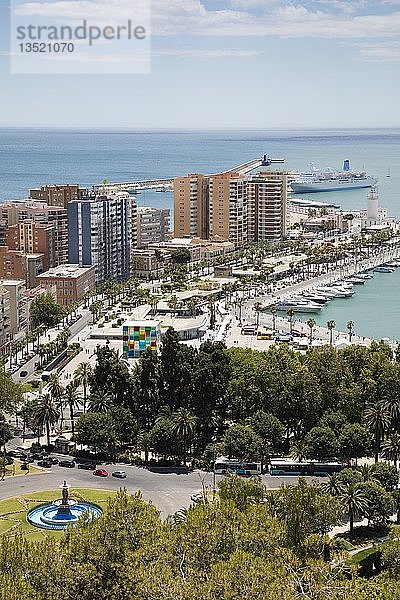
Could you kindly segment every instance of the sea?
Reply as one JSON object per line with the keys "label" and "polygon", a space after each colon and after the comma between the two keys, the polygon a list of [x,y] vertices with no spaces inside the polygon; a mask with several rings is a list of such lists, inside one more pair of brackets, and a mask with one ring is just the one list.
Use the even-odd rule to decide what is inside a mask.
{"label": "sea", "polygon": [[[221,130],[194,131],[172,130],[145,131],[80,129],[13,129],[1,128],[0,133],[0,202],[28,197],[28,190],[48,183],[78,183],[89,188],[105,179],[111,182],[123,182],[156,178],[168,178],[194,172],[205,173],[218,172],[266,154],[273,159],[285,159],[284,168],[302,171],[309,170],[311,162],[320,168],[342,169],[344,159],[350,159],[352,169],[364,170],[378,179],[379,203],[392,215],[400,219],[400,129],[330,130]],[[316,319],[322,325],[332,318],[343,331],[348,320],[354,320],[357,333],[378,338],[385,337],[400,339],[400,268],[392,274],[378,274],[364,286],[360,286],[353,298],[330,302]],[[304,195],[300,197],[336,204],[348,212],[366,207],[366,190],[346,191]],[[170,208],[173,214],[173,194],[166,192],[146,191],[137,196],[138,205]]]}

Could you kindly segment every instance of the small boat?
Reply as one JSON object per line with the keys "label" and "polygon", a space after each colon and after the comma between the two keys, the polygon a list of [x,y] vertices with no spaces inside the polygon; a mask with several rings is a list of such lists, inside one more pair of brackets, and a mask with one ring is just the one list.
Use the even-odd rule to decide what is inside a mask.
{"label": "small boat", "polygon": [[390,273],[394,272],[395,269],[393,267],[383,266],[383,265],[374,268],[374,272],[383,273]]}
{"label": "small boat", "polygon": [[323,287],[316,289],[316,291],[317,293],[322,295],[326,297],[328,301],[336,297],[336,290],[330,289]]}
{"label": "small boat", "polygon": [[349,278],[346,280],[354,285],[364,285],[366,281],[366,279],[365,278],[357,277],[354,276]]}
{"label": "small boat", "polygon": [[295,298],[291,299],[288,299],[277,305],[277,311],[285,311],[292,310],[295,312],[316,312],[322,308],[320,304],[309,302],[304,299],[298,298],[300,299]]}
{"label": "small boat", "polygon": [[357,274],[357,277],[362,278],[365,280],[368,280],[373,278],[373,274],[368,272],[366,273],[361,273]]}
{"label": "small boat", "polygon": [[396,260],[392,260],[392,261],[385,263],[384,266],[394,268],[398,268],[400,266],[398,261]]}
{"label": "small boat", "polygon": [[331,287],[337,288],[336,287],[348,289],[352,289],[353,285],[351,282],[342,280],[340,281],[339,281],[331,283]]}
{"label": "small boat", "polygon": [[328,299],[325,295],[309,292],[304,292],[302,295],[306,300],[320,304],[325,304],[328,300]]}
{"label": "small boat", "polygon": [[335,293],[335,297],[344,298],[350,297],[354,295],[355,292],[350,289],[347,289],[336,286],[337,287],[327,288],[328,291],[332,291]]}
{"label": "small boat", "polygon": [[386,177],[389,178],[391,177],[391,170],[389,166],[388,171]]}

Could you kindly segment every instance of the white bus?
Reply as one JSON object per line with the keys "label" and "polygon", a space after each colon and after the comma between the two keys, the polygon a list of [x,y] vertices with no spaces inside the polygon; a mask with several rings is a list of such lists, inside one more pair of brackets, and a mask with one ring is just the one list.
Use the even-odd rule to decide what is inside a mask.
{"label": "white bus", "polygon": [[282,459],[272,459],[270,462],[270,475],[285,476],[289,475],[298,476],[320,476],[325,477],[331,474],[340,472],[346,465],[336,462],[321,462],[313,461],[305,462],[293,461]]}
{"label": "white bus", "polygon": [[238,475],[245,476],[261,475],[261,463],[259,462],[244,461],[237,459],[231,459],[223,457],[220,457],[216,459],[214,466],[214,470],[215,474],[234,474]]}

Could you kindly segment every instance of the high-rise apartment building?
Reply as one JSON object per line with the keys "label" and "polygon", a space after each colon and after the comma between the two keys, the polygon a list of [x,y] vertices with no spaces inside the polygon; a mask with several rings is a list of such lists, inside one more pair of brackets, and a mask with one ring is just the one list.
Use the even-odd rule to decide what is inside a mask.
{"label": "high-rise apartment building", "polygon": [[269,241],[278,241],[286,237],[287,210],[287,203],[289,179],[289,173],[281,171],[267,171],[251,176],[247,179],[248,229],[248,242]]}
{"label": "high-rise apartment building", "polygon": [[248,221],[247,216],[247,193],[246,180],[237,173],[225,173],[227,174],[216,175],[210,178],[209,185],[209,239],[215,239],[228,240],[239,246],[248,241],[247,234]]}
{"label": "high-rise apartment building", "polygon": [[65,264],[68,260],[68,223],[67,210],[56,206],[49,206],[43,202],[28,200],[9,201],[0,205],[0,246],[7,245],[7,233],[10,226],[17,225],[23,221],[34,219],[35,223],[52,225],[54,229],[54,264]]}
{"label": "high-rise apartment building", "polygon": [[6,353],[10,345],[12,337],[11,333],[10,314],[10,294],[8,290],[0,283],[0,355]]}
{"label": "high-rise apartment building", "polygon": [[149,243],[154,243],[161,242],[166,240],[170,230],[170,209],[160,209],[148,207],[137,207],[137,248],[146,248]]}
{"label": "high-rise apartment building", "polygon": [[132,206],[135,202],[128,193],[121,192],[111,196],[98,196],[71,201],[68,206],[69,244],[69,262],[83,266],[94,266],[96,270],[96,283],[111,279],[122,280],[130,278],[131,266],[132,230]]}
{"label": "high-rise apartment building", "polygon": [[3,287],[9,292],[10,302],[10,331],[12,335],[21,334],[27,331],[28,328],[27,317],[26,285],[24,280],[8,280],[6,279],[2,281]]}
{"label": "high-rise apartment building", "polygon": [[44,202],[50,206],[56,206],[64,208],[67,208],[68,203],[73,200],[77,200],[89,196],[88,188],[82,188],[78,185],[72,185],[66,184],[64,185],[45,185],[40,188],[32,189],[29,192],[30,198]]}
{"label": "high-rise apartment building", "polygon": [[19,250],[27,254],[43,254],[43,269],[47,270],[52,267],[56,266],[55,255],[55,248],[54,229],[53,225],[37,223],[33,220],[25,220],[13,225],[9,226],[7,231],[5,243],[10,250]]}
{"label": "high-rise apartment building", "polygon": [[174,179],[174,237],[194,236],[203,239],[232,241],[237,247],[248,242],[282,240],[286,234],[287,203],[289,180],[289,172],[271,170],[261,172],[255,175],[244,176],[233,172],[210,176],[192,175]]}
{"label": "high-rise apartment building", "polygon": [[11,250],[6,246],[0,246],[0,279],[9,279],[24,280],[28,289],[36,287],[36,277],[44,271],[43,266],[44,254],[26,254],[25,252],[17,250]]}
{"label": "high-rise apartment building", "polygon": [[174,179],[174,233],[175,237],[197,236],[203,239],[208,239],[209,235],[209,178],[200,174],[191,174],[184,177]]}

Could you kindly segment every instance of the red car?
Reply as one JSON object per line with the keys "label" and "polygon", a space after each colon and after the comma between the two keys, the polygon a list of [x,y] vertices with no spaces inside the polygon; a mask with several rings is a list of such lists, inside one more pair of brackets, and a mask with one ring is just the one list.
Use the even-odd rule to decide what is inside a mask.
{"label": "red car", "polygon": [[104,469],[100,468],[93,471],[93,475],[102,477],[106,477],[110,474]]}

